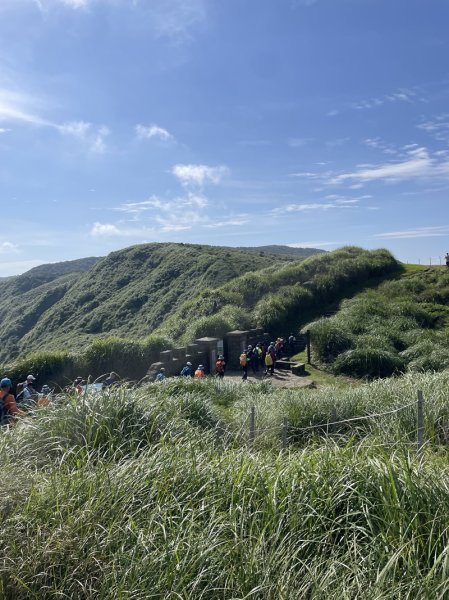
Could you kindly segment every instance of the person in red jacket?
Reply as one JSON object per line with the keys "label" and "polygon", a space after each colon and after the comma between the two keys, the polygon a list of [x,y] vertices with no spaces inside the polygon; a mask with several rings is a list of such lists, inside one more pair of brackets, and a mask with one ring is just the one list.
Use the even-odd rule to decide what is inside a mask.
{"label": "person in red jacket", "polygon": [[12,383],[9,378],[3,378],[0,382],[0,425],[5,425],[9,423],[13,417],[22,416],[25,414],[17,406],[14,395],[10,393]]}

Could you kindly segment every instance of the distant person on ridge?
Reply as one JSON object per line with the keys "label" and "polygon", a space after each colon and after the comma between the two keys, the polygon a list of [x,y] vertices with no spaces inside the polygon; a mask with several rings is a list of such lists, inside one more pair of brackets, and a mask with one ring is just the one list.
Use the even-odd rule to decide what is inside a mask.
{"label": "distant person on ridge", "polygon": [[193,367],[191,362],[187,362],[185,366],[183,368],[180,373],[181,376],[186,377],[193,377],[194,375]]}
{"label": "distant person on ridge", "polygon": [[226,367],[226,363],[223,355],[219,355],[217,362],[216,360],[215,368],[216,376],[222,379],[224,378]]}
{"label": "distant person on ridge", "polygon": [[449,267],[449,253],[447,253],[445,257],[446,266]]}

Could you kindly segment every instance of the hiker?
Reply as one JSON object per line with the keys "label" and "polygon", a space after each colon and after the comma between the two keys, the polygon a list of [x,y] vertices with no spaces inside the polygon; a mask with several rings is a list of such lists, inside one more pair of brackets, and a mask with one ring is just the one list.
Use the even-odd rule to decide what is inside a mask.
{"label": "hiker", "polygon": [[270,355],[272,360],[271,373],[273,376],[274,372],[275,365],[277,358],[277,354],[274,342],[271,342],[270,345],[267,350],[267,354],[269,354]]}
{"label": "hiker", "polygon": [[217,362],[216,360],[215,368],[216,376],[222,379],[224,378],[226,366],[226,363],[223,355],[219,355]]}
{"label": "hiker", "polygon": [[252,346],[253,345],[248,345],[247,352],[246,350],[247,358],[247,362],[251,367],[253,374],[257,374],[256,373],[258,369],[258,356]]}
{"label": "hiker", "polygon": [[111,372],[108,377],[104,380],[103,385],[106,386],[106,387],[115,385],[119,383],[118,379],[118,375],[114,372]]}
{"label": "hiker", "polygon": [[17,384],[16,393],[16,404],[27,404],[32,400],[36,401],[38,397],[37,391],[34,387],[34,383],[37,379],[33,375],[29,375],[24,382]]}
{"label": "hiker", "polygon": [[203,365],[199,365],[194,374],[194,379],[201,379],[205,378],[205,369]]}
{"label": "hiker", "polygon": [[[29,404],[30,402],[37,401],[38,397],[38,392],[34,387],[34,383],[37,379],[31,374],[27,376],[25,383],[23,382],[21,391],[17,394],[16,399],[16,404],[21,405]],[[19,388],[19,385],[16,387]]]}
{"label": "hiker", "polygon": [[240,363],[242,370],[242,380],[247,380],[248,372],[248,356],[246,351],[243,351],[240,356]]}
{"label": "hiker", "polygon": [[267,352],[265,356],[265,369],[264,374],[268,376],[268,372],[272,377],[274,374],[274,363],[272,355],[270,352]]}
{"label": "hiker", "polygon": [[446,266],[449,267],[449,253],[446,253],[445,260]]}
{"label": "hiker", "polygon": [[50,402],[51,395],[52,391],[49,386],[46,384],[41,387],[41,392],[37,401],[37,405],[40,407],[47,406]]}
{"label": "hiker", "polygon": [[159,373],[156,375],[155,382],[161,382],[166,380],[165,369],[164,367],[161,367]]}
{"label": "hiker", "polygon": [[289,352],[291,357],[295,352],[295,347],[296,339],[293,333],[292,332],[288,338]]}
{"label": "hiker", "polygon": [[80,376],[78,376],[73,383],[73,385],[70,391],[74,391],[78,393],[79,394],[81,394],[83,391],[82,385],[84,384],[84,381],[82,377]]}
{"label": "hiker", "polygon": [[18,408],[16,402],[14,395],[10,393],[13,384],[9,378],[3,378],[0,382],[0,425],[5,425],[10,424],[11,420],[19,416],[24,416],[25,413]]}
{"label": "hiker", "polygon": [[192,364],[191,362],[187,362],[185,366],[183,368],[180,373],[181,376],[186,377],[193,377],[194,375]]}

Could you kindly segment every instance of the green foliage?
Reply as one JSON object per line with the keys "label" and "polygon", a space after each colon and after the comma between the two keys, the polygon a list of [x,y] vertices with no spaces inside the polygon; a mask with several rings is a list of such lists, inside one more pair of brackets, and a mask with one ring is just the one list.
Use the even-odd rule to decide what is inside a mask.
{"label": "green foliage", "polygon": [[363,347],[358,347],[344,352],[337,357],[333,365],[333,369],[336,374],[347,375],[357,377],[379,378],[388,377],[396,373],[403,371],[405,367],[405,362],[397,355],[393,352],[369,346]]}
{"label": "green foliage", "polygon": [[[139,339],[154,332],[186,301],[199,296],[201,308],[200,316],[210,316],[225,305],[214,306],[212,289],[222,285],[249,271],[257,271],[275,263],[282,264],[310,255],[310,250],[289,249],[289,254],[272,254],[225,248],[184,244],[158,244],[154,243],[135,246],[113,253],[102,259],[95,258],[40,266],[20,276],[0,280],[0,360],[4,361],[38,350],[64,350],[81,351],[95,339],[113,337]],[[210,295],[201,295],[205,289],[210,289]],[[181,333],[186,331],[183,323]],[[175,337],[180,337],[177,328]]]}
{"label": "green foliage", "polygon": [[[440,294],[449,284],[449,275],[446,269],[436,268],[407,272],[399,278],[384,282],[375,289],[365,290],[354,297],[341,302],[338,312],[333,316],[311,324],[313,350],[315,358],[320,363],[327,364],[329,369],[356,377],[366,377],[383,376],[408,368],[412,371],[445,369],[449,363],[446,357],[449,353],[449,331],[447,327],[448,308],[439,304]],[[338,339],[351,341],[350,345],[338,347]],[[429,302],[430,297],[434,298],[435,304]]]}
{"label": "green foliage", "polygon": [[[445,598],[449,592],[447,560],[449,505],[447,454],[449,372],[378,381],[349,390],[274,390],[268,385],[243,386],[225,383],[176,380],[132,390],[117,389],[80,399],[64,396],[56,404],[37,411],[32,421],[0,435],[0,456],[3,478],[0,499],[0,598],[20,600],[59,597],[92,600],[112,598],[273,599],[310,598],[386,600],[393,598]],[[420,456],[414,451],[415,401],[417,387],[425,392],[425,448]],[[247,419],[250,406],[256,406],[256,440],[250,449],[247,445]],[[290,451],[279,453],[279,432],[284,416],[288,416]],[[331,421],[353,418],[344,426],[333,427]],[[226,398],[225,419],[218,416]],[[313,432],[303,430],[316,425]]]}

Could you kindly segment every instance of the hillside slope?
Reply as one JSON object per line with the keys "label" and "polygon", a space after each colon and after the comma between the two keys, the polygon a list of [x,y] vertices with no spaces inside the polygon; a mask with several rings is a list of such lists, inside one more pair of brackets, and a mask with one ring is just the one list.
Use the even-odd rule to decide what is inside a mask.
{"label": "hillside slope", "polygon": [[278,256],[263,252],[254,252],[219,247],[179,244],[158,244],[154,243],[135,246],[115,252],[102,259],[88,259],[38,267],[18,277],[10,278],[0,282],[0,360],[7,360],[38,349],[82,348],[94,338],[115,335],[128,338],[145,337],[164,322],[167,317],[184,301],[208,287],[216,287],[249,271],[256,271],[269,265],[291,261],[301,256],[301,248],[292,256]]}
{"label": "hillside slope", "polygon": [[311,325],[314,358],[335,373],[361,377],[383,377],[396,372],[429,370],[438,371],[449,367],[449,268],[435,266],[427,268],[406,268],[399,279],[385,282],[373,289],[363,291],[342,303],[335,315],[320,319]]}

